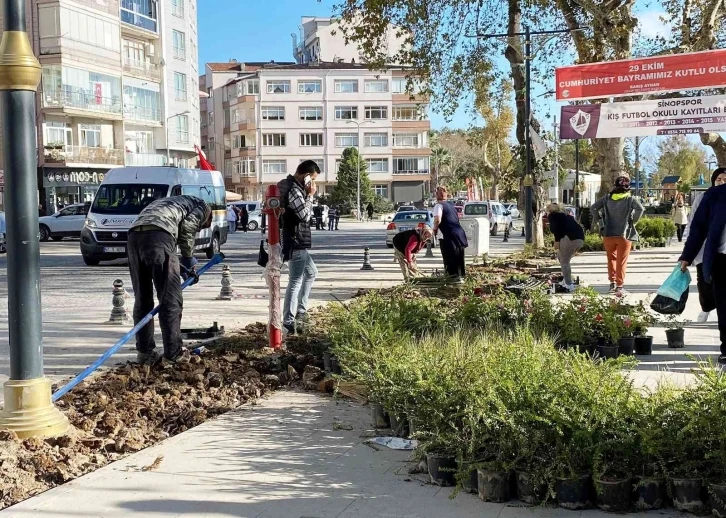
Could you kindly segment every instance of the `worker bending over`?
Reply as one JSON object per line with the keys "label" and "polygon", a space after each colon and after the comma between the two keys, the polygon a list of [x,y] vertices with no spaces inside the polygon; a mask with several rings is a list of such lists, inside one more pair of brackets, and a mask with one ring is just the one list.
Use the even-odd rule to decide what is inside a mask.
{"label": "worker bending over", "polygon": [[[182,256],[183,278],[196,277],[194,267],[197,262],[193,255],[196,233],[211,226],[212,216],[211,206],[195,196],[180,195],[161,199],[152,202],[142,211],[129,230],[127,252],[135,299],[133,316],[135,325],[154,309],[154,287],[156,292],[160,307],[158,316],[164,345],[164,359],[173,363],[189,363],[189,352],[182,348],[181,325],[183,302],[180,278],[180,263],[176,250],[178,246]],[[155,349],[153,319],[136,334],[137,361],[141,364],[155,365],[163,359]]]}
{"label": "worker bending over", "polygon": [[400,232],[394,236],[393,241],[394,251],[394,255],[401,268],[405,281],[408,281],[417,276],[419,272],[416,262],[416,254],[422,250],[433,236],[432,228],[422,223],[415,229]]}

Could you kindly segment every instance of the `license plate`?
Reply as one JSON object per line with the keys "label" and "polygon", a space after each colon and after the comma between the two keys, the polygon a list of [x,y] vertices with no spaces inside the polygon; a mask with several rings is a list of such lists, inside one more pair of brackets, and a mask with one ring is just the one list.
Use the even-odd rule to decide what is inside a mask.
{"label": "license plate", "polygon": [[410,227],[399,227],[399,231],[401,232],[410,230],[412,228]]}
{"label": "license plate", "polygon": [[125,253],[125,247],[104,247],[103,250],[104,253]]}

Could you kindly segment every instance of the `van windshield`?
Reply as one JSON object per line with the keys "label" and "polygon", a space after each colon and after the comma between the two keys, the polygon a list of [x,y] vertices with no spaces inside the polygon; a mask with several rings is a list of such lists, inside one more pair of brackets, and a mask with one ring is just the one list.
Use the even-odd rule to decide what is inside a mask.
{"label": "van windshield", "polygon": [[169,185],[157,184],[107,184],[101,186],[97,193],[90,211],[99,214],[114,214],[137,215],[149,204],[153,201],[160,198],[166,197],[169,189]]}
{"label": "van windshield", "polygon": [[498,215],[502,215],[503,213],[502,206],[498,204],[491,204],[491,209],[494,214]]}

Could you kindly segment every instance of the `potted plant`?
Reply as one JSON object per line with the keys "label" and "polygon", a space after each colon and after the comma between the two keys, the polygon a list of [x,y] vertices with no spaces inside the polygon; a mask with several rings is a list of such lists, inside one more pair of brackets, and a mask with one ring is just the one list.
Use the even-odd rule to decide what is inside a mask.
{"label": "potted plant", "polygon": [[596,317],[596,321],[600,316],[604,328],[603,331],[604,343],[598,345],[597,350],[600,357],[604,359],[613,359],[618,357],[619,351],[618,342],[624,333],[622,320],[619,315],[615,314],[612,310],[608,309]]}
{"label": "potted plant", "polygon": [[665,331],[669,348],[684,348],[684,336],[685,332],[684,327],[686,321],[679,320],[677,315],[669,315],[663,320],[663,324],[667,331]]}
{"label": "potted plant", "polygon": [[649,312],[644,301],[640,301],[633,310],[631,316],[633,323],[634,349],[636,355],[648,355],[652,354],[652,349],[653,337],[648,335],[649,326],[654,323],[654,319]]}

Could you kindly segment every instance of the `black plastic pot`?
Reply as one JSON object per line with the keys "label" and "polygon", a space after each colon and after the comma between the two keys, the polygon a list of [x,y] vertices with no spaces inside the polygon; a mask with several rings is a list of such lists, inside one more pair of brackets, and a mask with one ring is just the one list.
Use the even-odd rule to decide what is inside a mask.
{"label": "black plastic pot", "polygon": [[634,347],[636,355],[652,355],[653,336],[639,336],[635,338],[635,343]]}
{"label": "black plastic pot", "polygon": [[701,495],[703,487],[701,479],[672,479],[673,506],[678,510],[686,512],[699,513],[703,511],[704,505]]}
{"label": "black plastic pot", "polygon": [[617,481],[612,481],[598,480],[597,506],[604,511],[609,512],[626,512],[630,507],[633,489],[632,479],[629,478]]}
{"label": "black plastic pot", "polygon": [[670,329],[666,330],[666,335],[668,343],[669,348],[684,348],[684,328],[679,329]]}
{"label": "black plastic pot", "polygon": [[390,425],[393,435],[404,438],[408,437],[409,433],[409,424],[407,419],[405,415],[390,413]]}
{"label": "black plastic pot", "polygon": [[594,343],[587,343],[589,344],[584,344],[578,345],[578,352],[581,354],[587,354],[587,355],[592,357],[594,355],[596,348],[596,344]]}
{"label": "black plastic pot", "polygon": [[635,504],[638,509],[643,511],[660,509],[665,505],[667,497],[667,488],[664,480],[658,479],[641,479],[636,486],[635,491]]}
{"label": "black plastic pot", "polygon": [[326,374],[330,374],[332,371],[331,356],[333,355],[329,352],[328,352],[323,353],[324,370]]}
{"label": "black plastic pot", "polygon": [[509,500],[509,495],[510,479],[509,472],[497,472],[479,468],[477,471],[478,475],[478,494],[480,499],[486,502],[502,503]]}
{"label": "black plastic pot", "polygon": [[382,405],[377,403],[371,403],[372,424],[374,428],[387,428],[390,426],[389,417],[385,411]]}
{"label": "black plastic pot", "polygon": [[546,484],[536,485],[536,482],[532,479],[532,475],[529,473],[521,471],[516,471],[516,481],[517,493],[519,500],[527,504],[537,505],[541,502],[545,495],[547,490]]}
{"label": "black plastic pot", "polygon": [[710,489],[710,496],[709,500],[711,505],[712,515],[718,518],[726,518],[726,484],[711,484]]}
{"label": "black plastic pot", "polygon": [[427,467],[431,482],[440,486],[453,486],[455,482],[456,462],[455,457],[430,453],[426,454]]}
{"label": "black plastic pot", "polygon": [[617,345],[597,345],[597,351],[598,357],[602,359],[614,359],[618,357],[619,349]]}
{"label": "black plastic pot", "polygon": [[[462,488],[465,492],[474,494],[478,494],[478,473],[476,468],[469,468],[468,473],[462,480]],[[464,466],[464,469],[467,469],[467,466]]]}
{"label": "black plastic pot", "polygon": [[618,340],[618,351],[619,355],[627,355],[632,356],[634,353],[635,337],[623,337]]}
{"label": "black plastic pot", "polygon": [[591,479],[589,475],[585,475],[573,479],[557,478],[555,485],[555,491],[559,506],[565,509],[572,510],[578,510],[590,507],[592,504],[591,496],[592,492],[591,488],[592,484]]}

